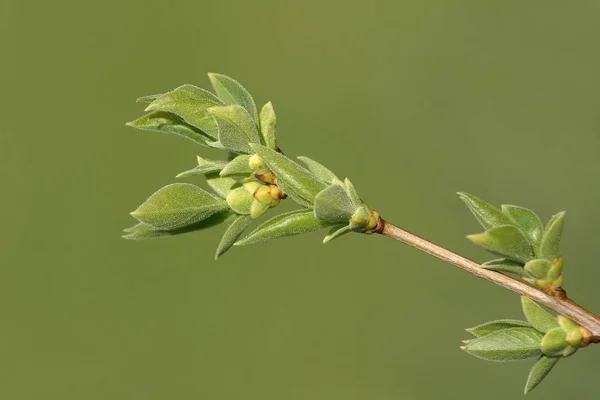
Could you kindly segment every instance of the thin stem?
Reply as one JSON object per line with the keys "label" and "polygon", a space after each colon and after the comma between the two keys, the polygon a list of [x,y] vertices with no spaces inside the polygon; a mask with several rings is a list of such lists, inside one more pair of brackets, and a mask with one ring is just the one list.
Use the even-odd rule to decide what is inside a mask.
{"label": "thin stem", "polygon": [[524,283],[500,273],[482,268],[480,264],[422,238],[381,219],[375,232],[399,241],[445,261],[478,277],[482,278],[502,287],[529,298],[545,306],[559,314],[568,317],[590,332],[594,337],[590,342],[595,342],[600,336],[600,317],[582,307],[568,298],[560,298],[551,296]]}

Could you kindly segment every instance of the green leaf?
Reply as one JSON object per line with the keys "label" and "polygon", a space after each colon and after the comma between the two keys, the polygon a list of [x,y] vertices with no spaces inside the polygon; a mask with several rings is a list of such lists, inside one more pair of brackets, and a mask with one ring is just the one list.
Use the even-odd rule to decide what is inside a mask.
{"label": "green leaf", "polygon": [[212,107],[224,105],[219,99],[211,93],[205,90],[192,85],[184,85],[177,88],[172,91],[162,95],[153,101],[146,109],[146,111],[163,111],[176,114],[189,124],[199,129],[216,140],[218,134],[217,126],[213,118],[207,110]]}
{"label": "green leaf", "polygon": [[533,252],[532,247],[519,229],[510,225],[504,225],[491,228],[483,233],[470,235],[466,237],[476,244],[492,252],[514,260],[525,262],[533,258]]}
{"label": "green leaf", "polygon": [[300,156],[296,158],[298,158],[308,169],[311,172],[320,180],[325,183],[329,184],[340,181],[334,173],[324,166],[316,161],[304,156]]}
{"label": "green leaf", "polygon": [[552,356],[564,356],[566,351],[569,354],[571,346],[566,342],[567,334],[561,327],[557,327],[548,331],[544,336],[541,342],[541,349],[545,355]]}
{"label": "green leaf", "polygon": [[352,203],[355,207],[359,207],[363,205],[363,203],[359,195],[354,186],[348,178],[344,179],[344,184],[349,197]]}
{"label": "green leaf", "polygon": [[160,229],[175,229],[194,224],[203,220],[218,212],[223,211],[229,208],[226,202],[213,196],[207,192],[194,185],[185,183],[176,183],[164,187],[152,195],[139,207],[131,213],[136,219]]}
{"label": "green leaf", "polygon": [[252,153],[249,143],[260,143],[260,137],[256,126],[247,111],[238,105],[229,106],[213,107],[208,110],[213,116],[218,126],[218,131],[219,143],[226,148],[239,153]]}
{"label": "green leaf", "polygon": [[229,162],[223,169],[220,173],[221,177],[232,176],[247,176],[254,172],[252,168],[249,165],[250,155],[239,155]]}
{"label": "green leaf", "polygon": [[553,264],[548,260],[544,259],[535,259],[526,263],[524,267],[525,271],[532,277],[542,279],[547,277],[550,270]]}
{"label": "green leaf", "polygon": [[239,187],[239,183],[235,180],[231,178],[227,177],[222,177],[216,172],[205,174],[208,184],[221,198],[225,199],[232,190]]}
{"label": "green leaf", "polygon": [[566,212],[560,212],[552,217],[547,225],[542,238],[540,248],[540,257],[553,261],[559,256],[559,247],[563,229]]}
{"label": "green leaf", "polygon": [[479,337],[470,341],[461,348],[468,353],[482,359],[493,361],[517,361],[541,355],[540,344],[543,335],[533,328],[510,328],[490,333],[485,336]]}
{"label": "green leaf", "polygon": [[225,232],[219,244],[216,252],[215,259],[217,259],[231,248],[234,244],[251,222],[252,220],[249,216],[241,215],[236,217],[228,227]]}
{"label": "green leaf", "polygon": [[517,278],[521,278],[524,273],[523,265],[519,262],[512,260],[504,258],[500,258],[486,262],[482,264],[482,268],[498,272]]}
{"label": "green leaf", "polygon": [[278,148],[275,134],[276,130],[276,117],[274,109],[271,102],[264,105],[260,113],[260,130],[264,145],[268,148],[272,150],[277,150]]}
{"label": "green leaf", "polygon": [[257,109],[254,101],[251,95],[243,86],[233,79],[224,75],[213,73],[209,73],[208,75],[214,89],[218,97],[227,105],[238,105],[245,109],[252,118],[256,126],[258,124]]}
{"label": "green leaf", "polygon": [[546,332],[559,326],[557,319],[549,313],[542,307],[533,301],[526,297],[522,296],[521,299],[523,312],[525,316],[531,325],[542,333],[546,333]]}
{"label": "green leaf", "polygon": [[501,208],[504,214],[514,221],[515,225],[523,231],[528,237],[533,246],[536,253],[538,251],[543,231],[543,226],[541,221],[537,215],[532,211],[526,208],[512,205],[502,205]]}
{"label": "green leaf", "polygon": [[323,243],[327,243],[348,233],[352,231],[349,225],[337,225],[333,227],[332,227],[325,237],[323,241]]}
{"label": "green leaf", "polygon": [[233,215],[228,211],[224,211],[212,215],[206,219],[197,223],[181,228],[169,230],[162,230],[141,222],[134,226],[124,230],[125,234],[122,236],[124,239],[137,240],[163,238],[206,229],[217,225],[229,219]]}
{"label": "green leaf", "polygon": [[149,95],[140,97],[136,99],[136,103],[144,103],[148,104],[151,103],[158,98],[164,94],[155,94],[153,95]]}
{"label": "green leaf", "polygon": [[498,209],[492,205],[474,196],[464,192],[458,192],[460,199],[464,201],[473,214],[483,227],[486,229],[501,225],[511,225],[512,221]]}
{"label": "green leaf", "polygon": [[162,111],[156,111],[145,115],[133,121],[126,123],[126,125],[137,129],[177,135],[189,139],[202,146],[207,146],[207,141],[211,139],[201,131],[187,124],[180,118],[173,114]]}
{"label": "green leaf", "polygon": [[294,200],[300,204],[307,207],[312,207],[315,196],[328,186],[317,178],[312,173],[297,163],[285,156],[277,152],[257,144],[251,144],[252,149],[261,157],[268,167],[278,178],[277,184],[282,190]]}
{"label": "green leaf", "polygon": [[487,322],[483,324],[470,328],[466,329],[466,331],[478,337],[485,336],[494,332],[506,329],[513,328],[517,328],[521,327],[530,328],[531,326],[530,324],[524,321],[515,320],[507,319],[498,320]]}
{"label": "green leaf", "polygon": [[333,184],[318,193],[314,200],[314,210],[315,214],[319,219],[333,223],[344,223],[347,225],[356,209],[349,197],[346,191],[341,185]]}
{"label": "green leaf", "polygon": [[550,357],[542,355],[535,363],[532,367],[529,373],[527,381],[525,387],[524,394],[527,394],[537,387],[550,372],[558,362],[561,359],[558,357]]}
{"label": "green leaf", "polygon": [[236,246],[242,246],[279,238],[311,232],[330,226],[332,224],[319,220],[315,215],[313,210],[299,210],[279,215],[267,221],[258,227],[251,233],[243,239],[235,243]]}
{"label": "green leaf", "polygon": [[177,175],[176,178],[180,178],[201,175],[205,175],[208,173],[221,171],[227,164],[227,162],[218,160],[209,160],[198,157],[198,165],[191,169],[183,172]]}

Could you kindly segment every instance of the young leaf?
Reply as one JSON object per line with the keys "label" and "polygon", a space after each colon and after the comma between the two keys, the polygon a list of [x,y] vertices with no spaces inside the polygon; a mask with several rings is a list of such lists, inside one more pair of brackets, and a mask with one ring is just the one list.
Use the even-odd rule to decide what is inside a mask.
{"label": "young leaf", "polygon": [[217,259],[232,247],[236,241],[241,235],[251,222],[252,219],[250,217],[243,215],[238,215],[232,222],[228,227],[225,232],[219,244],[216,252],[215,259]]}
{"label": "young leaf", "polygon": [[233,79],[224,75],[213,73],[209,73],[208,75],[214,89],[218,97],[227,105],[238,105],[245,109],[252,118],[256,126],[258,124],[257,109],[254,101],[251,95],[243,86]]}
{"label": "young leaf", "polygon": [[300,156],[296,157],[307,167],[307,169],[311,172],[320,180],[328,184],[330,184],[339,181],[339,180],[335,174],[327,168],[321,164],[307,157]]}
{"label": "young leaf", "polygon": [[537,215],[532,211],[526,208],[512,205],[502,205],[501,208],[504,214],[509,216],[514,222],[516,226],[520,228],[529,238],[536,252],[538,251],[543,231],[543,226],[541,221]]}
{"label": "young leaf", "polygon": [[465,203],[482,226],[486,229],[501,225],[511,225],[512,221],[498,209],[492,205],[474,196],[464,192],[458,192],[459,197]]}
{"label": "young leaf", "polygon": [[349,221],[356,209],[343,187],[337,184],[333,184],[318,193],[314,200],[314,210],[315,214],[319,219],[333,223],[343,223],[348,224]]}
{"label": "young leaf", "polygon": [[541,354],[540,343],[543,335],[533,328],[511,328],[493,332],[485,336],[479,337],[470,341],[461,348],[468,353],[482,359],[493,361],[515,361],[535,357]]}
{"label": "young leaf", "polygon": [[550,372],[554,367],[560,360],[560,357],[550,357],[542,355],[535,363],[532,367],[529,373],[527,381],[525,387],[524,394],[527,394],[537,387]]}
{"label": "young leaf", "polygon": [[275,133],[276,131],[276,117],[274,109],[271,102],[264,105],[260,113],[260,130],[264,145],[268,148],[272,150],[277,150],[277,145]]}
{"label": "young leaf", "polygon": [[237,246],[242,246],[283,237],[312,232],[332,225],[317,218],[312,210],[302,210],[281,214],[267,221],[258,227],[246,237],[234,244]]}
{"label": "young leaf", "polygon": [[155,99],[146,109],[146,111],[163,111],[176,114],[189,124],[199,129],[216,140],[218,133],[217,127],[213,118],[207,111],[208,108],[224,105],[221,101],[211,93],[205,90],[192,85],[183,85]]}
{"label": "young leaf", "polygon": [[548,331],[544,336],[541,342],[541,349],[545,355],[552,356],[565,356],[566,353],[570,353],[571,346],[567,343],[567,334],[561,327],[557,327]]}
{"label": "young leaf", "polygon": [[254,172],[249,165],[250,155],[239,155],[229,162],[223,169],[220,173],[221,177],[232,176],[247,176]]}
{"label": "young leaf", "polygon": [[492,252],[514,260],[525,262],[533,258],[533,252],[532,247],[519,229],[510,225],[504,225],[491,228],[483,233],[470,235],[466,237],[476,244]]}
{"label": "young leaf", "polygon": [[565,212],[560,212],[551,218],[543,234],[540,247],[540,257],[553,261],[559,256],[559,247],[563,229],[565,216]]}
{"label": "young leaf", "polygon": [[164,94],[155,94],[153,95],[149,95],[140,97],[136,99],[136,103],[144,103],[148,104],[151,103],[158,98]]}
{"label": "young leaf", "polygon": [[206,174],[207,183],[218,196],[225,199],[232,190],[240,186],[238,182],[231,178],[227,177],[222,177],[216,172]]}
{"label": "young leaf", "polygon": [[348,233],[352,231],[351,230],[350,226],[346,225],[339,225],[332,227],[328,233],[325,237],[323,241],[323,243],[327,243]]}
{"label": "young leaf", "polygon": [[477,337],[485,336],[494,332],[506,329],[513,328],[518,328],[520,327],[529,328],[532,326],[530,324],[524,321],[515,320],[507,319],[502,319],[504,320],[499,320],[487,322],[483,324],[465,330]]}
{"label": "young leaf", "polygon": [[250,144],[250,147],[261,157],[268,167],[278,177],[277,185],[288,195],[294,200],[304,206],[308,207],[312,207],[314,199],[318,193],[327,187],[325,183],[316,178],[312,173],[284,155],[257,144]]}
{"label": "young leaf", "polygon": [[164,187],[152,195],[139,207],[130,215],[143,222],[159,229],[175,229],[194,224],[203,220],[220,211],[223,211],[229,208],[226,202],[213,196],[207,192],[194,185],[185,183],[176,183]]}
{"label": "young leaf", "polygon": [[354,186],[348,178],[347,177],[344,181],[344,185],[348,194],[349,197],[352,203],[355,207],[359,207],[363,205],[363,203]]}
{"label": "young leaf", "polygon": [[173,114],[162,111],[156,111],[145,115],[133,121],[126,123],[127,126],[133,127],[142,130],[153,131],[163,133],[172,134],[184,137],[191,140],[200,145],[207,146],[207,141],[211,139],[210,136],[205,135],[202,131],[187,124],[180,118]]}
{"label": "young leaf", "polygon": [[177,175],[176,178],[180,178],[201,175],[205,175],[208,173],[221,171],[228,163],[223,161],[217,160],[208,160],[198,157],[198,165],[191,169],[183,172]]}
{"label": "young leaf", "polygon": [[535,259],[526,263],[524,267],[525,271],[532,277],[540,279],[546,278],[553,264],[549,260],[543,259]]}
{"label": "young leaf", "polygon": [[213,115],[218,127],[218,131],[219,143],[226,148],[239,153],[252,153],[249,143],[260,143],[260,137],[256,126],[247,111],[238,105],[214,107],[207,110]]}
{"label": "young leaf", "polygon": [[489,261],[482,264],[482,268],[495,271],[517,278],[521,278],[524,273],[523,264],[519,262],[504,258]]}
{"label": "young leaf", "polygon": [[525,316],[531,325],[539,331],[545,333],[555,328],[559,327],[557,319],[545,310],[539,305],[533,301],[528,298],[523,296],[521,299],[523,312]]}
{"label": "young leaf", "polygon": [[224,211],[212,215],[206,219],[197,223],[181,228],[169,230],[162,230],[141,222],[132,227],[124,229],[125,234],[122,236],[124,239],[137,240],[163,238],[172,236],[206,229],[217,225],[229,219],[233,215],[228,211]]}

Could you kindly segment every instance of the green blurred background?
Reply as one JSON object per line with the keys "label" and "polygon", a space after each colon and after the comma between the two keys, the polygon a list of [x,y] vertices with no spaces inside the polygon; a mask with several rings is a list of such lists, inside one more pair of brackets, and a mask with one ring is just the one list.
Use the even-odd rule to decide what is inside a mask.
{"label": "green blurred background", "polygon": [[[216,155],[183,139],[130,129],[123,124],[142,114],[137,96],[166,91],[186,82],[208,87],[207,72],[223,72],[241,81],[261,104],[272,100],[277,111],[279,143],[289,156],[307,155],[323,162],[341,175],[350,177],[367,201],[391,221],[478,260],[488,256],[463,239],[480,228],[454,193],[462,189],[496,204],[513,203],[533,208],[546,220],[556,211],[569,211],[562,251],[566,258],[567,290],[581,303],[600,312],[598,248],[600,157],[600,56],[598,52],[600,5],[597,1],[300,1],[34,1],[0,0],[1,75],[0,174],[2,181],[0,250],[0,399],[263,399],[412,399],[519,398],[530,363],[500,364],[482,362],[458,350],[465,328],[495,318],[521,318],[518,297],[387,238],[356,235],[323,246],[321,233],[236,249],[215,263],[213,256],[222,228],[167,240],[130,242],[120,239],[120,230],[134,222],[128,214],[151,193],[194,164],[196,154]],[[567,394],[582,400],[600,397],[597,380],[600,351],[592,347],[563,362],[530,398],[558,399]]]}

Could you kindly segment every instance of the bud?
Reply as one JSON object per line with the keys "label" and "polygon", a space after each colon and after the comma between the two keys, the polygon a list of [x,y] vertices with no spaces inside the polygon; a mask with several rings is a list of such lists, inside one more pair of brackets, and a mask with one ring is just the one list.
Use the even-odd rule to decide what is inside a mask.
{"label": "bud", "polygon": [[240,187],[233,190],[227,195],[226,200],[227,204],[231,207],[232,210],[239,214],[249,214],[250,212],[251,206],[254,201],[253,195],[248,191],[246,187]]}
{"label": "bud", "polygon": [[273,173],[268,171],[264,171],[266,172],[261,172],[254,175],[256,179],[265,183],[273,184],[277,184],[277,179]]}
{"label": "bud", "polygon": [[552,264],[550,261],[543,259],[535,259],[530,261],[525,264],[524,268],[528,275],[535,278],[542,279],[546,278],[550,269],[551,269]]}
{"label": "bud", "polygon": [[251,169],[256,170],[264,169],[265,167],[264,161],[262,159],[258,154],[255,154],[250,157],[248,163]]}
{"label": "bud", "polygon": [[270,204],[272,200],[270,192],[271,192],[271,188],[267,185],[264,185],[259,188],[258,188],[254,194],[254,198],[261,203],[266,204]]}
{"label": "bud", "polygon": [[259,202],[261,201],[254,200],[251,205],[250,208],[250,217],[254,219],[255,218],[257,218],[262,215],[269,209],[270,205],[271,204],[266,204]]}
{"label": "bud", "polygon": [[543,353],[549,356],[561,356],[570,347],[566,340],[567,336],[566,332],[560,327],[549,330],[542,339],[540,346]]}

